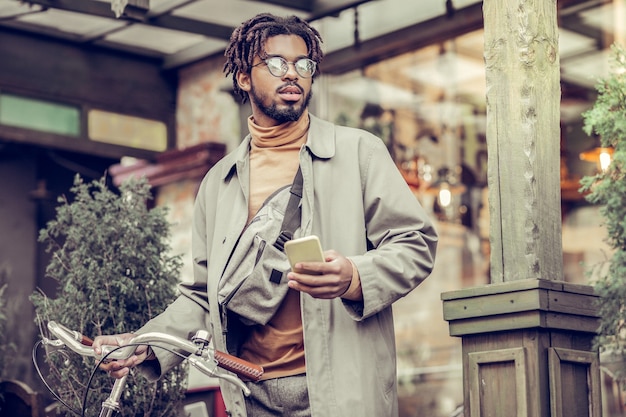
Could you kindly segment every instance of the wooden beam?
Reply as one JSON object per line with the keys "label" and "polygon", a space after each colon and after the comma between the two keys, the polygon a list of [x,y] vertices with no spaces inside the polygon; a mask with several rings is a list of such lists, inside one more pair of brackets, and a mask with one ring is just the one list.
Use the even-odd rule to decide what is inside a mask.
{"label": "wooden beam", "polygon": [[104,110],[171,123],[175,111],[177,82],[175,74],[161,70],[161,60],[148,58],[107,50],[92,46],[78,45],[71,42],[29,34],[0,27],[0,89],[11,92],[69,104],[87,105]]}
{"label": "wooden beam", "polygon": [[153,160],[157,156],[158,152],[120,146],[92,141],[84,137],[72,137],[2,125],[0,125],[0,142],[24,144],[25,145],[35,145],[43,148],[67,151],[84,154],[115,159],[119,159],[124,156]]}
{"label": "wooden beam", "polygon": [[[86,122],[85,115],[88,110],[95,109],[153,120],[161,121],[166,125],[169,147],[173,146],[175,135],[175,117],[177,81],[174,74],[161,70],[161,61],[105,50],[91,46],[82,46],[69,42],[27,34],[0,27],[0,85],[0,92],[49,101],[78,107],[83,115],[82,129],[85,130]],[[70,150],[109,157],[119,157],[125,155],[147,158],[153,156],[155,152],[89,141],[84,131],[76,138],[4,126],[0,127],[0,138],[10,141],[35,144],[47,147]]]}
{"label": "wooden beam", "polygon": [[290,8],[306,12],[311,12],[313,11],[315,0],[252,0],[252,1],[281,6]]}
{"label": "wooden beam", "polygon": [[384,59],[389,58],[479,29],[483,27],[482,3],[477,3],[462,9],[456,10],[451,17],[441,16],[417,24],[370,40],[362,41],[359,45],[355,45],[331,52],[326,55],[320,67],[322,72],[330,74],[339,74],[366,66]]}
{"label": "wooden beam", "polygon": [[355,8],[360,5],[371,1],[373,0],[343,0],[339,1],[335,0],[313,0],[313,8],[307,20],[310,22],[330,16],[337,16],[343,11],[351,8]]}
{"label": "wooden beam", "polygon": [[[111,8],[111,2],[91,0],[27,0],[28,3],[41,5],[45,8],[52,8],[102,17],[115,18],[115,15]],[[135,20],[140,20],[140,16],[145,15],[148,9],[144,5],[147,1],[139,1],[131,0],[126,7],[127,16],[133,16]]]}
{"label": "wooden beam", "polygon": [[211,60],[215,58],[220,57],[225,60],[224,55],[224,49],[216,49],[214,43],[211,41],[204,41],[182,51],[168,55],[163,60],[162,69],[167,70],[174,69],[195,62],[205,59],[207,60]]}
{"label": "wooden beam", "polygon": [[[126,9],[127,16],[122,16],[120,19],[124,20],[131,16],[131,20],[139,20],[143,23],[152,26],[198,34],[219,39],[228,40],[234,28],[230,26],[207,22],[200,20],[187,18],[166,13],[159,14],[153,17],[146,14],[147,10],[134,10],[137,8],[129,4]],[[94,0],[29,0],[29,3],[36,4],[46,8],[53,8],[100,17],[115,18],[109,2],[98,1]],[[141,12],[143,17],[138,17]]]}
{"label": "wooden beam", "polygon": [[[224,40],[229,40],[234,27],[218,23],[178,16],[171,13],[172,10],[161,11],[155,15],[151,15],[149,10],[143,6],[148,0],[134,0],[136,5],[131,2],[126,6],[125,13],[120,19],[127,19],[141,22],[147,25],[202,35],[213,38]],[[331,15],[335,15],[344,10],[373,0],[346,0],[342,1],[318,0],[253,0],[262,2],[280,5],[291,9],[304,11],[310,14],[306,20],[313,21]],[[53,8],[100,17],[115,18],[110,2],[91,0],[28,0],[29,3],[39,5],[45,8]]]}
{"label": "wooden beam", "polygon": [[234,28],[230,26],[226,25],[187,18],[170,14],[162,14],[164,15],[149,19],[146,23],[153,26],[203,35],[209,37],[224,40],[229,40]]}
{"label": "wooden beam", "polygon": [[306,12],[310,15],[305,20],[314,21],[329,16],[335,16],[345,10],[356,7],[362,4],[372,1],[373,0],[250,0],[257,2],[276,5],[300,11]]}

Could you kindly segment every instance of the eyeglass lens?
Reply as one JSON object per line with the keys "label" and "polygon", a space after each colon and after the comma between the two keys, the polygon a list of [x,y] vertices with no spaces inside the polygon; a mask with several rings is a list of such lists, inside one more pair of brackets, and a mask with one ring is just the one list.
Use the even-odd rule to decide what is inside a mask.
{"label": "eyeglass lens", "polygon": [[[273,76],[280,77],[284,76],[288,70],[288,64],[291,63],[280,57],[271,57],[265,60],[268,69]],[[316,63],[308,58],[302,58],[293,63],[296,71],[299,75],[306,78],[310,77],[314,74],[316,67]]]}

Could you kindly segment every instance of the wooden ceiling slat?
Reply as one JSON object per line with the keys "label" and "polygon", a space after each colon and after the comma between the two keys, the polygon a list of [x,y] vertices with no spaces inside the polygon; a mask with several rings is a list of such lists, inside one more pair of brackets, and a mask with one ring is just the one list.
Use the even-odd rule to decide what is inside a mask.
{"label": "wooden ceiling slat", "polygon": [[[51,8],[85,14],[95,16],[110,18],[115,18],[115,15],[111,8],[111,3],[92,0],[28,0],[28,3],[40,5],[45,8]],[[147,10],[136,6],[130,2],[126,8],[128,12],[134,15],[141,13],[145,14]]]}

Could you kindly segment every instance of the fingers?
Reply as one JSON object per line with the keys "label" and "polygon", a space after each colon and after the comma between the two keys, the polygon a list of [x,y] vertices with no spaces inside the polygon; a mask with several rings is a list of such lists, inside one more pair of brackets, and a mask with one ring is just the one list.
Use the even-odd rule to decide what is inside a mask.
{"label": "fingers", "polygon": [[130,369],[140,364],[146,360],[148,352],[147,350],[147,345],[138,346],[134,355],[126,359],[113,360],[102,362],[99,367],[113,377],[120,378],[126,375],[130,372]]}
{"label": "fingers", "polygon": [[133,363],[129,360],[113,360],[115,361],[103,362],[100,367],[100,368],[105,371],[109,373],[119,372],[120,371],[124,369],[128,369],[132,364]]}
{"label": "fingers", "polygon": [[340,283],[334,283],[322,285],[319,283],[315,283],[315,285],[305,285],[302,281],[290,280],[288,284],[290,288],[301,292],[305,292],[315,298],[326,299],[330,299],[338,297],[344,293],[348,286],[345,286]]}
{"label": "fingers", "polygon": [[[111,360],[107,360],[103,362],[98,361],[100,369],[105,371],[115,378],[120,378],[128,374],[131,368],[141,363],[146,359],[147,353],[147,346],[141,345],[136,347],[133,355],[126,359]],[[95,353],[99,356],[103,354],[103,346],[124,346],[130,343],[135,336],[132,332],[123,334],[99,336],[95,338],[92,346]]]}
{"label": "fingers", "polygon": [[98,336],[94,339],[92,346],[94,349],[95,353],[99,355],[102,354],[102,346],[123,346],[129,343],[135,336],[135,334],[129,333],[122,334]]}
{"label": "fingers", "polygon": [[316,298],[328,299],[338,297],[345,293],[350,284],[352,277],[352,264],[348,259],[332,251],[327,251],[326,256],[326,262],[303,262],[296,265],[297,270],[293,271],[288,274],[288,284],[290,288],[307,293]]}
{"label": "fingers", "polygon": [[125,366],[118,362],[120,361],[113,361],[101,366],[101,369],[107,372],[111,376],[117,379],[121,378],[129,374],[130,370],[130,366]]}
{"label": "fingers", "polygon": [[124,368],[122,369],[114,372],[114,371],[109,372],[109,375],[117,379],[119,379],[129,374],[130,372],[130,368]]}

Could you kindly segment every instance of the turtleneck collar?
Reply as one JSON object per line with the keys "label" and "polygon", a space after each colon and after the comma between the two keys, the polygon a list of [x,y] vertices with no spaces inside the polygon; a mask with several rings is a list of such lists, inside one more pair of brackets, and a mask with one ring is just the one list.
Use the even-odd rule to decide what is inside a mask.
{"label": "turtleneck collar", "polygon": [[302,115],[297,121],[285,123],[270,127],[262,127],[255,124],[251,115],[248,119],[248,126],[252,139],[252,145],[261,148],[265,148],[281,146],[292,143],[301,139],[306,135],[309,127],[309,119],[308,110],[305,110]]}

